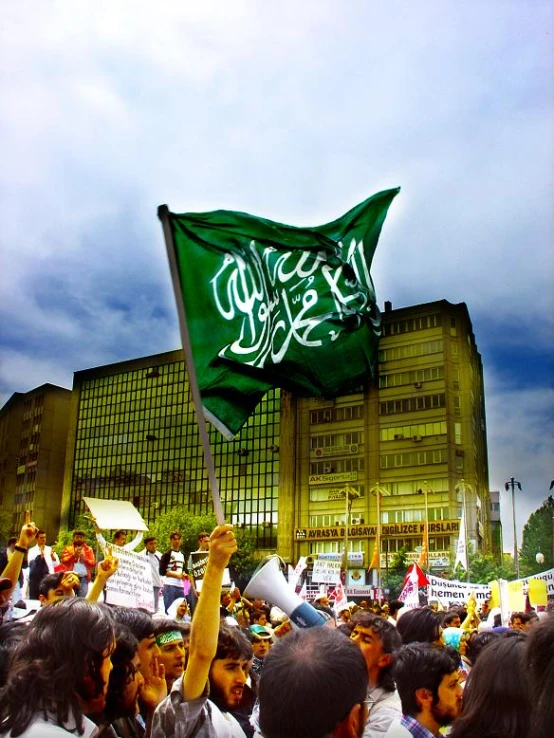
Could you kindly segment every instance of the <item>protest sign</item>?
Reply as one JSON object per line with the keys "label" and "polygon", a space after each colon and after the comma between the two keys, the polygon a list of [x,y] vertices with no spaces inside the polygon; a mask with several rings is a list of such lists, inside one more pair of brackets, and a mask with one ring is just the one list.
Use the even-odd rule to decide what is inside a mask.
{"label": "protest sign", "polygon": [[490,593],[490,585],[476,584],[464,582],[447,580],[428,574],[427,576],[429,581],[428,590],[428,600],[437,600],[445,607],[449,607],[452,602],[462,604],[467,601],[471,593],[474,593],[476,599],[478,604],[484,602],[488,597]]}
{"label": "protest sign", "polygon": [[126,607],[137,608],[142,607],[150,612],[154,612],[154,599],[153,594],[152,571],[149,561],[143,556],[114,545],[112,549],[112,555],[118,558],[119,562],[118,570],[110,578],[106,584],[106,603]]}
{"label": "protest sign", "polygon": [[148,527],[138,511],[130,501],[114,500],[83,497],[83,502],[87,505],[99,528],[103,530],[108,529],[121,529],[137,531],[147,531]]}
{"label": "protest sign", "polygon": [[312,582],[323,584],[338,584],[340,581],[341,563],[339,562],[318,559],[313,564]]}

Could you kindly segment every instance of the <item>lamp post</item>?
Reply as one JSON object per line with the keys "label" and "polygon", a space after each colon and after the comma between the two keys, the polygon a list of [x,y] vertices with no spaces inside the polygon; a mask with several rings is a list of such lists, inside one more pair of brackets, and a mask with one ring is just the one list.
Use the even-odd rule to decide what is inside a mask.
{"label": "lamp post", "polygon": [[427,480],[424,480],[421,488],[418,489],[418,494],[424,494],[424,500],[425,514],[424,529],[423,544],[426,549],[427,566],[429,570],[431,569],[430,565],[429,548],[429,523],[428,500],[428,495],[429,491],[431,491]]}
{"label": "lamp post", "polygon": [[[381,544],[380,546],[381,538],[381,498],[384,496],[390,496],[390,492],[377,482],[370,490],[370,493],[376,496],[377,508],[377,521],[376,534],[377,556],[377,586],[380,590],[381,582],[381,567],[380,562]],[[387,568],[388,566],[388,560],[387,562]],[[388,557],[388,550],[387,555]]]}
{"label": "lamp post", "polygon": [[515,507],[515,490],[516,486],[521,492],[522,487],[520,482],[511,477],[509,481],[505,483],[506,492],[511,489],[512,497],[512,507],[513,527],[514,549],[514,563],[518,580],[520,576],[520,574],[517,541],[516,520]]}
{"label": "lamp post", "polygon": [[341,568],[344,573],[344,580],[343,584],[346,584],[346,574],[348,567],[348,531],[350,514],[353,500],[360,497],[360,493],[349,485],[346,485],[342,491],[345,501],[345,523],[344,546],[344,550],[342,566]]}

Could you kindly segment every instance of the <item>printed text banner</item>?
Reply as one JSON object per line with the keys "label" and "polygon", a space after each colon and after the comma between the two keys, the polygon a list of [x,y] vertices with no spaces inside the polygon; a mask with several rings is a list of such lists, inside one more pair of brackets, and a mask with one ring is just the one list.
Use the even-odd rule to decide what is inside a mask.
{"label": "printed text banner", "polygon": [[307,396],[333,397],[352,390],[372,376],[382,327],[369,269],[386,214],[399,189],[377,193],[333,222],[317,227],[297,228],[239,212],[219,211],[206,213],[168,214],[179,279],[201,396],[206,415],[227,437],[235,436],[266,392],[273,387],[282,387]]}

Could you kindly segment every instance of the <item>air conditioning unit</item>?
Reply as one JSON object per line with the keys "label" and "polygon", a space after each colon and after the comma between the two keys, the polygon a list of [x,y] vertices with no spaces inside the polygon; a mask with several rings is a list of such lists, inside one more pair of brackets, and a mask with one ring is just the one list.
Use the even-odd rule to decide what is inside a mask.
{"label": "air conditioning unit", "polygon": [[332,464],[327,462],[326,462],[324,463],[323,464],[323,473],[326,474],[332,473],[334,472],[334,468]]}
{"label": "air conditioning unit", "polygon": [[422,382],[415,382],[413,386],[414,386],[414,388],[418,389],[422,388],[423,385]]}
{"label": "air conditioning unit", "polygon": [[394,436],[394,440],[400,440],[404,439],[404,434],[395,434]]}
{"label": "air conditioning unit", "polygon": [[416,442],[421,442],[422,440],[422,436],[420,435],[414,435],[412,438],[413,441]]}
{"label": "air conditioning unit", "polygon": [[361,522],[361,518],[352,518],[351,520],[351,524],[354,525],[359,525]]}

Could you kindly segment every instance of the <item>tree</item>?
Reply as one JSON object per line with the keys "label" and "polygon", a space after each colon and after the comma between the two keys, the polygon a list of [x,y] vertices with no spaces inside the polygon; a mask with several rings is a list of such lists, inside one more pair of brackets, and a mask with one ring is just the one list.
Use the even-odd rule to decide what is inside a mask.
{"label": "tree", "polygon": [[[522,574],[526,576],[550,569],[554,567],[553,552],[553,532],[554,498],[549,496],[542,506],[532,513],[524,527],[520,555],[520,563]],[[535,556],[541,552],[544,557],[544,563],[538,563]]]}
{"label": "tree", "polygon": [[390,590],[387,596],[389,600],[397,598],[401,591],[409,563],[407,559],[407,550],[403,547],[393,555],[391,564],[385,574],[381,570],[382,578],[382,588]]}
{"label": "tree", "polygon": [[[182,536],[182,549],[187,561],[189,553],[197,549],[197,534],[202,531],[211,532],[217,524],[214,514],[194,516],[183,506],[177,506],[158,517],[156,521],[151,526],[149,534],[155,536],[158,542],[158,549],[163,553],[169,546],[169,538],[172,531],[178,530]],[[233,579],[236,585],[243,589],[260,561],[255,552],[255,538],[248,529],[235,528],[234,532],[237,540],[238,549],[231,559],[229,568]]]}

